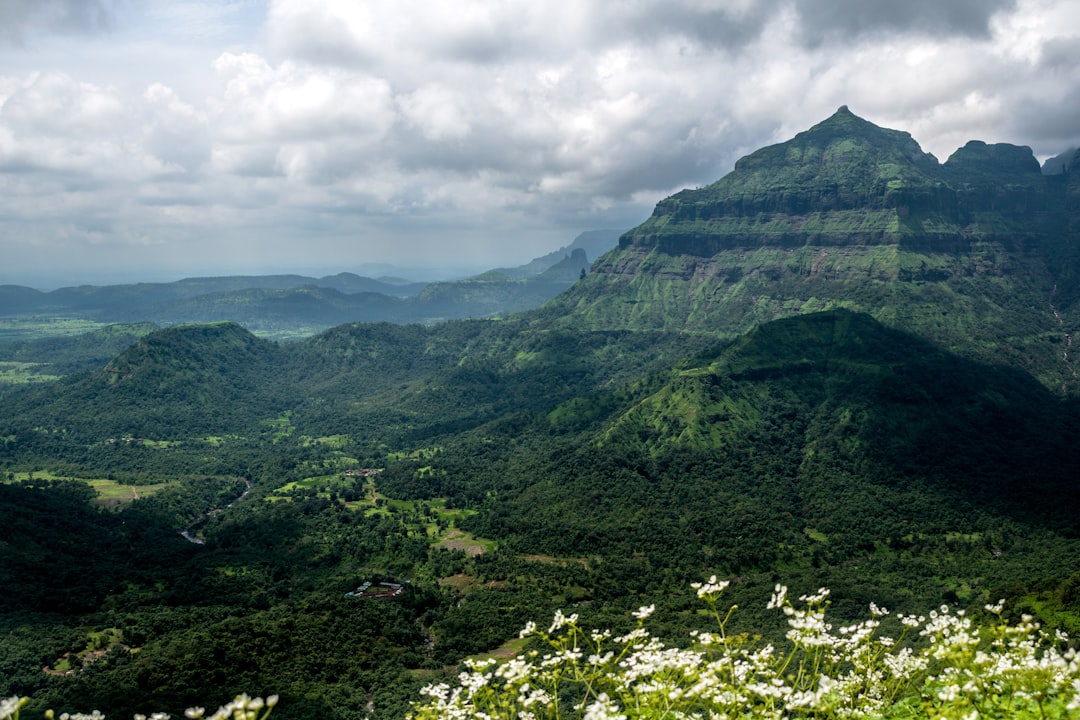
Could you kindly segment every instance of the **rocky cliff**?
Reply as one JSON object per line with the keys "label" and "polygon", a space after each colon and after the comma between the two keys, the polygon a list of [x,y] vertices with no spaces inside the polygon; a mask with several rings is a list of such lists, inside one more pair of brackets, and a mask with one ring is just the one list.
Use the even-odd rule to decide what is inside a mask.
{"label": "rocky cliff", "polygon": [[682,191],[660,202],[646,222],[621,237],[619,247],[596,261],[589,278],[560,298],[550,309],[576,323],[599,327],[680,329],[729,335],[774,318],[837,307],[863,311],[896,328],[916,332],[950,349],[1028,369],[1050,387],[1068,390],[1078,388],[1069,348],[1080,321],[1080,176],[1043,174],[1029,147],[970,141],[942,163],[922,149],[908,133],[878,127],[841,107],[833,116],[784,143],[763,148],[741,159],[730,174],[705,188]]}

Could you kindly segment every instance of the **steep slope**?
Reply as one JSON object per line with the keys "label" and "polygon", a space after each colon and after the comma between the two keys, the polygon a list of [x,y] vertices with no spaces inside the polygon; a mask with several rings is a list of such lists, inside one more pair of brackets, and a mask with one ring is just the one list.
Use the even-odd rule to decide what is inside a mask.
{"label": "steep slope", "polygon": [[1029,369],[1049,388],[1077,390],[1075,368],[1065,351],[1080,324],[1080,227],[1076,177],[1043,175],[1029,148],[971,142],[941,165],[906,133],[877,127],[842,108],[836,114],[787,142],[764,148],[740,160],[730,174],[706,188],[683,191],[659,203],[648,221],[621,237],[620,246],[594,264],[590,277],[551,304],[545,319],[588,327],[667,328],[734,336],[763,321],[836,307],[865,311],[893,327],[908,330],[970,355]]}
{"label": "steep slope", "polygon": [[[468,527],[507,540],[526,551],[558,554],[644,552],[655,566],[714,562],[730,573],[806,561],[818,551],[832,563],[844,563],[914,533],[983,532],[1003,519],[1074,535],[1080,530],[1073,509],[1080,496],[1076,478],[1080,416],[1076,402],[1060,400],[1021,371],[974,363],[860,314],[839,310],[789,318],[762,325],[719,352],[675,370],[658,386],[646,384],[593,400],[592,407],[605,410],[608,420],[564,444],[554,440],[549,460],[509,489],[503,475],[525,461],[510,457],[474,492],[494,497]],[[472,475],[458,471],[459,483],[483,482],[484,470]]]}

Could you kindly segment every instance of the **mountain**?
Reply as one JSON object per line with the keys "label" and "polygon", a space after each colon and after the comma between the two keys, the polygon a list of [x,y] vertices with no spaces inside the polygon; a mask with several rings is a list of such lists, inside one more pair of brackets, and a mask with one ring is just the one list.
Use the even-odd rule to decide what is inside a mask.
{"label": "mountain", "polygon": [[618,240],[623,231],[616,230],[594,230],[584,232],[578,235],[572,243],[548,254],[534,259],[527,264],[513,268],[498,268],[494,272],[513,278],[522,278],[541,274],[570,257],[577,251],[584,252],[586,261],[594,260],[618,245]]}
{"label": "mountain", "polygon": [[1074,147],[1066,150],[1053,157],[1047,159],[1042,166],[1042,172],[1049,175],[1058,174],[1064,174],[1076,167],[1080,167],[1077,162],[1076,155],[1079,149]]}
{"label": "mountain", "polygon": [[47,292],[14,285],[0,285],[0,321],[25,321],[26,328],[0,329],[0,340],[32,339],[50,333],[39,321],[43,318],[75,318],[103,323],[127,323],[150,322],[160,325],[234,321],[264,336],[293,340],[347,322],[432,323],[455,319],[503,316],[537,307],[577,282],[590,266],[590,260],[617,245],[618,231],[602,230],[581,233],[571,244],[516,268],[501,268],[462,280],[433,283],[414,283],[398,278],[371,279],[346,272],[320,278],[290,275],[190,278],[170,283],[143,283],[127,285],[70,287]]}
{"label": "mountain", "polygon": [[589,277],[550,305],[544,319],[587,327],[673,329],[733,336],[767,320],[838,307],[867,312],[890,326],[913,332],[967,355],[1029,369],[1048,387],[1072,392],[1080,388],[1068,349],[1080,323],[1080,175],[1045,176],[1028,147],[970,142],[942,163],[922,150],[909,134],[876,126],[842,107],[833,116],[786,142],[763,148],[739,160],[731,173],[707,187],[682,191],[658,203],[650,219],[621,237],[619,247],[595,262]]}
{"label": "mountain", "polygon": [[481,535],[504,537],[523,551],[556,555],[597,553],[606,556],[622,547],[646,554],[654,568],[709,557],[729,575],[778,561],[797,566],[819,551],[834,562],[850,562],[859,547],[886,547],[917,528],[943,527],[970,533],[993,517],[1010,518],[1076,536],[1080,530],[1072,509],[1079,500],[1076,403],[1064,403],[1022,371],[975,363],[919,338],[887,327],[865,314],[836,310],[777,320],[755,328],[725,348],[688,359],[660,380],[562,404],[547,416],[552,428],[567,428],[565,418],[580,418],[592,407],[596,423],[576,426],[585,436],[565,445],[515,485],[498,477],[502,467],[522,466],[525,450],[514,451],[491,472],[459,473],[457,492],[500,497],[485,504],[468,526]]}
{"label": "mountain", "polygon": [[53,388],[43,388],[28,401],[36,406],[34,413],[50,426],[68,428],[65,432],[94,443],[126,435],[160,438],[207,436],[222,432],[252,432],[262,420],[273,417],[296,399],[295,391],[281,374],[282,350],[271,342],[258,338],[233,322],[168,328],[143,336],[102,367],[77,375]]}

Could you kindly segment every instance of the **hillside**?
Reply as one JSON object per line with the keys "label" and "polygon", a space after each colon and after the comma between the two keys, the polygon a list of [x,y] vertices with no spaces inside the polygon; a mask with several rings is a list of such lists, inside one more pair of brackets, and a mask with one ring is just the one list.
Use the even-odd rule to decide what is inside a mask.
{"label": "hillside", "polygon": [[1051,389],[1077,391],[1076,368],[1066,351],[1080,324],[1079,180],[1077,175],[1044,176],[1028,148],[970,142],[942,164],[922,150],[907,133],[879,128],[844,109],[787,142],[759,150],[740,160],[730,174],[705,188],[683,191],[659,203],[648,221],[621,237],[619,248],[597,261],[589,278],[550,305],[546,319],[587,327],[673,329],[733,336],[770,319],[838,307],[866,312],[890,326],[916,333],[976,358],[1026,368]]}

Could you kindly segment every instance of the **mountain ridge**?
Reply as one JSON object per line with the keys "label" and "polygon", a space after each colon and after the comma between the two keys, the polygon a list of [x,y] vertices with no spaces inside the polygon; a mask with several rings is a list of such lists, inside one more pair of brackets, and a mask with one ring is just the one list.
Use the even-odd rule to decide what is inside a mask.
{"label": "mountain ridge", "polygon": [[878,127],[843,108],[829,118],[788,141],[760,149],[740,160],[730,174],[703,188],[682,191],[662,201],[646,221],[620,238],[619,247],[595,262],[589,277],[549,304],[541,314],[545,322],[623,329],[664,329],[737,336],[759,322],[838,307],[867,312],[890,326],[924,336],[953,350],[1022,367],[1058,391],[1075,392],[1080,385],[1065,350],[1080,327],[1080,175],[1043,176],[1029,147],[969,142],[943,163],[921,149],[908,133]]}

